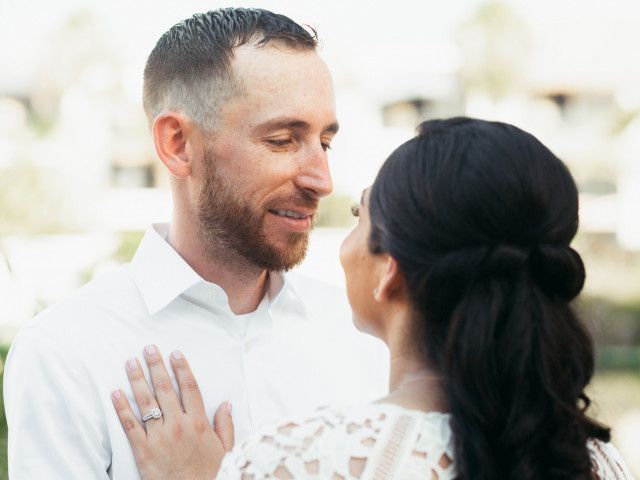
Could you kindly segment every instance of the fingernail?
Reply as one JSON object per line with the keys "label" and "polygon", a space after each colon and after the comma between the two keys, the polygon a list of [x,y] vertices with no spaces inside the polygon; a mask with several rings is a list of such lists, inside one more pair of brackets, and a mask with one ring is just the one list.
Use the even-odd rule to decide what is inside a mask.
{"label": "fingernail", "polygon": [[112,392],[112,396],[114,400],[118,400],[121,396],[121,394],[120,390],[117,390]]}
{"label": "fingernail", "polygon": [[148,355],[152,355],[156,353],[157,349],[155,345],[148,345],[144,347],[144,352]]}
{"label": "fingernail", "polygon": [[131,358],[133,359],[128,360],[126,364],[128,370],[133,371],[137,369],[138,367],[138,362],[136,358]]}
{"label": "fingernail", "polygon": [[183,358],[183,354],[179,351],[176,350],[171,353],[171,357],[175,360],[180,360]]}
{"label": "fingernail", "polygon": [[226,406],[228,414],[231,415],[232,415],[232,404],[229,402],[227,402],[227,406]]}

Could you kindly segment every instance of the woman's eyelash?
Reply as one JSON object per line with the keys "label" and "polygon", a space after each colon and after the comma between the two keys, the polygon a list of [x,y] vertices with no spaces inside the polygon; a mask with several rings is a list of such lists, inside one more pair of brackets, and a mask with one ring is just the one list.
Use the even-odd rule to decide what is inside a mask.
{"label": "woman's eyelash", "polygon": [[355,217],[359,217],[360,210],[359,205],[355,204],[351,206],[351,214]]}

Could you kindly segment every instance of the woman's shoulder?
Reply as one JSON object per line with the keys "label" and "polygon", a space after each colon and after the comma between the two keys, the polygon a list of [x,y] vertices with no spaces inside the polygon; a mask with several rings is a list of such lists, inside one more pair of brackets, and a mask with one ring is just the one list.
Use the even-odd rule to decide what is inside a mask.
{"label": "woman's shoulder", "polygon": [[[450,415],[433,412],[428,413],[407,409],[387,403],[373,403],[347,407],[334,406],[322,408],[308,415],[284,418],[263,426],[257,433],[241,446],[237,446],[226,458],[218,478],[238,478],[244,474],[252,478],[332,478],[336,475],[345,479],[369,477],[368,473],[377,468],[405,468],[412,465],[424,472],[426,459],[435,462],[433,467],[443,472],[451,471],[451,462],[453,446],[449,424]],[[387,465],[381,459],[394,459],[393,465]],[[449,478],[444,474],[440,478]]]}
{"label": "woman's shoulder", "polygon": [[609,442],[605,442],[595,439],[590,439],[587,444],[590,454],[593,467],[594,478],[602,480],[633,480],[633,477],[629,469],[626,465],[621,455],[615,447]]}

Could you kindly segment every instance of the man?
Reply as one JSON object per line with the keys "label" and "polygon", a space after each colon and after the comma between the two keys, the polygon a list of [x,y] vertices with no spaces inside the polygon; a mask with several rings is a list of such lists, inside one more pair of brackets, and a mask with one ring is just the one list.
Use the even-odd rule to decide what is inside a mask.
{"label": "man", "polygon": [[164,354],[178,349],[187,355],[201,387],[209,416],[224,401],[231,402],[237,442],[244,440],[261,422],[331,402],[359,400],[342,392],[359,390],[364,401],[384,390],[384,355],[376,356],[377,346],[354,333],[343,293],[316,281],[284,273],[303,259],[318,200],[332,191],[326,152],[338,129],[330,73],[315,51],[316,39],[287,17],[255,9],[225,9],[194,16],[174,26],[161,37],[146,63],[143,101],[158,155],[170,173],[174,210],[170,226],[158,225],[147,232],[131,264],[91,282],[70,300],[49,308],[21,330],[12,347],[5,371],[5,399],[10,432],[9,447],[10,476],[15,479],[119,479],[138,478],[129,445],[111,405],[110,392],[128,384],[124,361],[141,354],[144,345],[157,345]]}

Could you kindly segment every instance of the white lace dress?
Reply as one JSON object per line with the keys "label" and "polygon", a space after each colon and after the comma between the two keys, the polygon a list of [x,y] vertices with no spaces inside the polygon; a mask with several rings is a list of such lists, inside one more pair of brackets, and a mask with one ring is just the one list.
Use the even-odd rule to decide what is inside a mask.
{"label": "white lace dress", "polygon": [[[410,480],[449,480],[455,478],[455,463],[453,459],[453,443],[448,414],[410,410],[386,403],[379,403],[345,409],[323,408],[310,415],[265,425],[257,434],[225,456],[217,480],[241,479],[246,480],[276,479],[383,480],[397,479]],[[633,479],[617,451],[610,444],[594,441],[589,443],[594,469],[594,479]]]}

